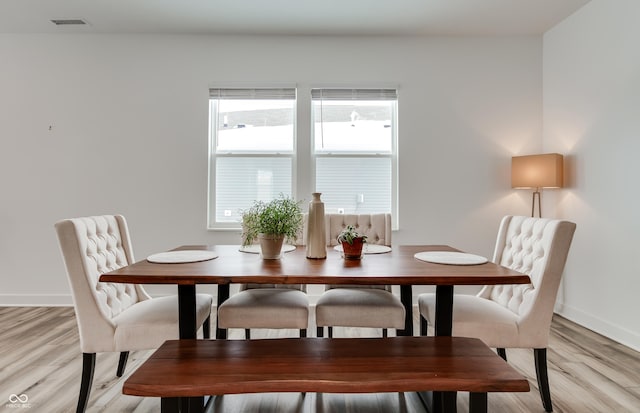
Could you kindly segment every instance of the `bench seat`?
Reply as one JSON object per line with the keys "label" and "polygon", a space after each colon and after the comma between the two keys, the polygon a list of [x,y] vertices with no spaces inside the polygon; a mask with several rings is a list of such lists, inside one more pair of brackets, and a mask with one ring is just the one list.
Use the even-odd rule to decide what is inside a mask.
{"label": "bench seat", "polygon": [[428,390],[447,392],[464,391],[473,393],[529,391],[529,382],[478,339],[457,337],[392,337],[388,338],[300,338],[253,340],[174,340],[165,342],[146,362],[124,382],[123,394],[149,397],[178,398],[228,394],[276,392],[372,393],[377,392],[403,392]]}

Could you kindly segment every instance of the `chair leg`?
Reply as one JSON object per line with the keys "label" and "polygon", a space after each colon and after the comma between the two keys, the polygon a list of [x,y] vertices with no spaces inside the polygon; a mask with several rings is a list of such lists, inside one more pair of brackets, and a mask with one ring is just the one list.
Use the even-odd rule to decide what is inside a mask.
{"label": "chair leg", "polygon": [[302,338],[306,338],[307,336],[307,329],[300,329],[300,337]]}
{"label": "chair leg", "polygon": [[428,328],[428,323],[426,319],[421,315],[420,316],[420,335],[423,336],[427,336]]}
{"label": "chair leg", "polygon": [[128,358],[129,354],[128,350],[127,352],[122,352],[120,353],[119,362],[117,370],[117,377],[121,377],[124,373]]}
{"label": "chair leg", "polygon": [[250,333],[250,329],[245,329],[245,339],[249,340],[251,338]]}
{"label": "chair leg", "polygon": [[203,327],[203,338],[206,339],[210,339],[210,320],[211,316],[209,315],[205,320],[202,327]]}
{"label": "chair leg", "polygon": [[497,348],[496,350],[498,355],[504,360],[507,361],[506,349],[504,348]]}
{"label": "chair leg", "polygon": [[383,338],[387,338],[388,336],[388,330],[385,328],[382,329],[382,334]]}
{"label": "chair leg", "polygon": [[317,336],[318,338],[322,338],[324,334],[324,327],[317,327]]}
{"label": "chair leg", "polygon": [[328,332],[328,336],[329,338],[333,338],[333,328],[330,326],[327,327]]}
{"label": "chair leg", "polygon": [[552,412],[553,410],[548,379],[547,364],[546,348],[539,349],[534,349],[534,356],[537,379],[539,390],[545,412]]}
{"label": "chair leg", "polygon": [[76,413],[84,413],[86,409],[88,403],[94,374],[96,357],[96,353],[83,353],[83,366],[82,373],[81,384]]}

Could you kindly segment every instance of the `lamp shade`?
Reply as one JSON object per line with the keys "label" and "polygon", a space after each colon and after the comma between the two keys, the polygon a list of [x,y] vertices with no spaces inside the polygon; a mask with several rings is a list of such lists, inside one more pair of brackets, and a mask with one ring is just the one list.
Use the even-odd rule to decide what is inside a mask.
{"label": "lamp shade", "polygon": [[520,156],[513,157],[512,161],[511,178],[512,188],[559,188],[563,186],[563,155],[555,153],[547,154]]}

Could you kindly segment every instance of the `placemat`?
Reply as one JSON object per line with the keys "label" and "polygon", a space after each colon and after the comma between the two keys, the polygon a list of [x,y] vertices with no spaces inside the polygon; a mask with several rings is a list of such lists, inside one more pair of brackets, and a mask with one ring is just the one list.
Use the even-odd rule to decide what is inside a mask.
{"label": "placemat", "polygon": [[426,252],[420,252],[415,254],[414,257],[420,260],[432,263],[454,265],[476,265],[488,262],[487,258],[477,255],[460,252],[444,251],[428,251]]}
{"label": "placemat", "polygon": [[[363,246],[363,254],[378,254],[387,253],[391,251],[391,247],[383,245],[375,244],[369,244],[365,243]],[[334,246],[334,250],[341,252],[343,252],[342,245],[338,245]]]}
{"label": "placemat", "polygon": [[217,252],[206,250],[180,250],[176,251],[170,251],[153,254],[147,257],[147,261],[154,263],[185,263],[205,261],[217,258],[218,256]]}
{"label": "placemat", "polygon": [[[251,244],[253,245],[244,246],[240,246],[239,251],[242,252],[256,254],[260,254],[261,252],[261,248],[259,244]],[[284,244],[282,248],[282,252],[290,252],[295,250],[296,246],[288,244]]]}

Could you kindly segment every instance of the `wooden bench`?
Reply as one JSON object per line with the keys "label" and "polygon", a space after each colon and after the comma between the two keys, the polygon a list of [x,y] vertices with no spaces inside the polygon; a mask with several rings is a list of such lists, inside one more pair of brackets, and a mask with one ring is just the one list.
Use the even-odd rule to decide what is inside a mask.
{"label": "wooden bench", "polygon": [[487,412],[487,392],[529,392],[529,382],[478,339],[454,337],[392,337],[388,338],[306,338],[251,340],[174,340],[166,342],[136,371],[124,383],[123,394],[162,398],[162,411],[180,411],[179,399],[227,394],[279,392],[373,393],[378,392],[406,392],[430,390],[438,392],[470,391],[470,412]]}

